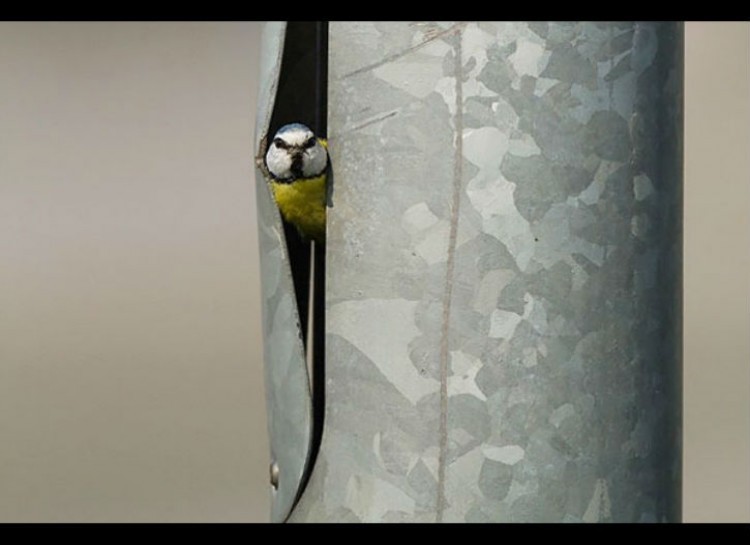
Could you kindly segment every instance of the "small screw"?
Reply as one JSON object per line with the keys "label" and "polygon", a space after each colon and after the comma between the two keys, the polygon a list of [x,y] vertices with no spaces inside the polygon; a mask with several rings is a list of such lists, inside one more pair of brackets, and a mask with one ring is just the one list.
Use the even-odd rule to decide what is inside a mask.
{"label": "small screw", "polygon": [[278,490],[279,476],[280,470],[278,465],[276,462],[272,462],[270,466],[270,482],[274,490]]}

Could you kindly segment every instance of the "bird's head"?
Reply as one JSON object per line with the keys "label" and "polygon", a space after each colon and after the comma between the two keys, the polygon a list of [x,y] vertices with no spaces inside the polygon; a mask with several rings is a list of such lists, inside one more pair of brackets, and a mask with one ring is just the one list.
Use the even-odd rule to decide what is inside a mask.
{"label": "bird's head", "polygon": [[280,180],[292,180],[317,176],[323,173],[327,166],[327,152],[316,136],[307,126],[297,123],[282,126],[275,135],[268,149],[265,159],[268,170],[274,177]]}

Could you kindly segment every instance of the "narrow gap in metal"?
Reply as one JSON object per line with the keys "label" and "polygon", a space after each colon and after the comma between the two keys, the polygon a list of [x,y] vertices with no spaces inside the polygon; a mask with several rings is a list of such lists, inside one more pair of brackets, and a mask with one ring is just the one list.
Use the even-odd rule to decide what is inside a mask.
{"label": "narrow gap in metal", "polygon": [[[318,137],[326,138],[327,134],[328,26],[328,22],[310,22],[288,21],[285,33],[281,65],[274,109],[269,123],[268,134],[273,136],[279,128],[289,123],[301,123],[311,128]],[[303,240],[295,227],[284,221],[284,231],[292,274],[301,332],[311,385],[312,407],[312,426],[308,459],[295,499],[296,504],[305,488],[316,460],[323,432],[325,401],[325,367],[324,362],[325,344],[325,244],[316,244]]]}
{"label": "narrow gap in metal", "polygon": [[448,392],[447,388],[448,374],[450,319],[456,245],[462,182],[462,171],[463,151],[462,147],[463,117],[463,97],[462,37],[461,28],[457,28],[453,38],[455,51],[455,76],[456,80],[454,125],[455,141],[453,192],[451,206],[451,219],[446,268],[440,351],[440,420],[439,439],[438,484],[436,504],[436,522],[442,522],[446,505],[445,488],[447,457],[448,421]]}
{"label": "narrow gap in metal", "polygon": [[[311,450],[308,477],[312,471],[319,451],[323,433],[325,412],[325,312],[326,246],[318,244],[313,247],[313,256],[315,272],[314,279],[314,296],[313,301],[315,318],[312,330],[312,335],[314,340],[312,365],[313,369],[312,384],[313,400],[313,424]],[[316,61],[315,74],[316,119],[314,131],[321,137],[327,138],[328,66],[328,22],[316,22],[315,27],[315,57]],[[329,167],[327,184],[332,185],[332,175]]]}
{"label": "narrow gap in metal", "polygon": [[308,375],[311,392],[313,392],[314,358],[315,347],[316,345],[314,336],[315,326],[315,291],[316,275],[315,258],[316,244],[314,240],[310,242],[311,246],[310,260],[309,265],[310,270],[309,275],[309,282],[307,328],[305,332],[306,346],[306,363],[308,370]]}

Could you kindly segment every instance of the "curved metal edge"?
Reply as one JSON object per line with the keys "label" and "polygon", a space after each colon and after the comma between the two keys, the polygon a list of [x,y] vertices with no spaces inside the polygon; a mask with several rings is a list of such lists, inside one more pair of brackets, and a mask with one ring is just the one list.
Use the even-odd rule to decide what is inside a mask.
{"label": "curved metal edge", "polygon": [[295,503],[305,470],[309,460],[311,435],[311,395],[289,258],[280,214],[269,190],[262,158],[265,148],[265,140],[274,105],[281,63],[286,23],[272,22],[265,25],[262,40],[259,99],[255,135],[256,187],[261,271],[265,377],[271,461],[278,469],[278,481],[276,487],[271,486],[271,522],[285,522]]}
{"label": "curved metal edge", "polygon": [[259,89],[256,115],[255,136],[255,150],[261,157],[263,139],[266,135],[274,108],[281,64],[286,26],[286,22],[268,22],[264,25],[261,40],[261,56],[259,68]]}

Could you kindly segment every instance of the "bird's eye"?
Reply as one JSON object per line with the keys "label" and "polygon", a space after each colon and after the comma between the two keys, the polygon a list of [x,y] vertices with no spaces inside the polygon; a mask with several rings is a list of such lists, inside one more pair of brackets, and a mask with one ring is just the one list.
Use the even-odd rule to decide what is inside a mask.
{"label": "bird's eye", "polygon": [[310,137],[304,144],[305,149],[306,148],[310,148],[314,146],[315,144],[315,139],[314,137]]}
{"label": "bird's eye", "polygon": [[287,149],[288,145],[280,138],[275,138],[273,142],[277,147],[283,149]]}

